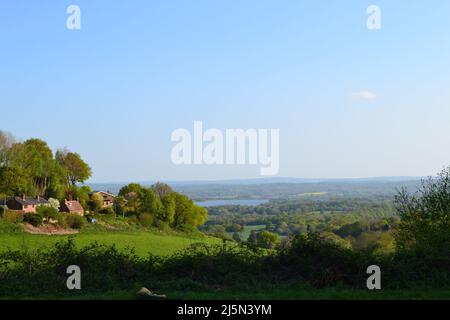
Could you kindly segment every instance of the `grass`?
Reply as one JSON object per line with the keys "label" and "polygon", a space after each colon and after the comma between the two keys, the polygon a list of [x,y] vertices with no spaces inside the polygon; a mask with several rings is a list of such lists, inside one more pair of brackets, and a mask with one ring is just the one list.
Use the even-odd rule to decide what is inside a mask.
{"label": "grass", "polygon": [[161,233],[146,231],[138,231],[134,232],[117,232],[81,233],[76,235],[66,236],[61,236],[33,235],[24,233],[12,234],[0,233],[0,252],[9,248],[16,249],[24,246],[31,250],[51,246],[57,242],[65,240],[69,237],[74,237],[78,246],[85,246],[95,241],[102,244],[110,245],[115,244],[120,250],[127,247],[135,249],[136,253],[141,256],[145,256],[149,253],[164,256],[183,249],[194,243],[202,242],[211,244],[220,243],[220,239],[206,237],[202,238],[196,237],[190,237],[186,235],[173,233]]}
{"label": "grass", "polygon": [[[302,287],[289,287],[285,288],[281,287],[273,287],[259,288],[251,289],[235,290],[237,289],[181,291],[168,290],[157,293],[165,294],[171,300],[450,300],[450,289],[436,290],[421,290],[417,289],[413,290],[381,290],[377,291],[361,290],[355,290],[340,288],[314,289]],[[120,291],[100,293],[94,293],[82,295],[76,294],[67,294],[62,296],[44,297],[28,297],[22,299],[36,299],[45,300],[49,299],[72,300],[132,300],[136,299],[136,292],[126,291]]]}

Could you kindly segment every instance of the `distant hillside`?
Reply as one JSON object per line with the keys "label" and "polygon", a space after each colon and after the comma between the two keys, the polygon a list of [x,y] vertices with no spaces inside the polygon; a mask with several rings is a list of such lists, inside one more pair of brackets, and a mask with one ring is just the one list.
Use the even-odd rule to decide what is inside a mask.
{"label": "distant hillside", "polygon": [[[219,199],[289,199],[320,194],[327,197],[371,197],[375,196],[384,197],[390,197],[394,195],[399,188],[406,187],[412,191],[416,189],[420,182],[421,177],[377,177],[373,178],[347,179],[312,179],[290,178],[269,178],[242,180],[167,182],[177,191],[183,193],[196,200]],[[127,183],[93,183],[89,185],[94,189],[109,191],[115,194]],[[153,182],[144,182],[143,185],[151,185]]]}

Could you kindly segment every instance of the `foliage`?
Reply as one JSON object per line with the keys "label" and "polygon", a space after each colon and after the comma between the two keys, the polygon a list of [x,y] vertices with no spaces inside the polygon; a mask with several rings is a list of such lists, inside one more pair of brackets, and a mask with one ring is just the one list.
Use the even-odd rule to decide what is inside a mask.
{"label": "foliage", "polygon": [[102,208],[103,204],[103,198],[100,194],[96,193],[92,193],[94,194],[91,194],[89,202],[89,209],[94,212],[97,212]]}
{"label": "foliage", "polygon": [[0,219],[0,234],[17,234],[22,232],[23,231],[22,229],[17,223],[8,221],[8,220],[3,217],[3,219]]}
{"label": "foliage", "polygon": [[185,196],[173,191],[170,187],[164,184],[158,183],[149,188],[144,187],[135,183],[124,186],[119,192],[120,206],[117,202],[118,211],[125,213],[129,216],[139,216],[146,213],[152,215],[156,224],[162,223],[170,226],[175,229],[192,229],[188,226],[196,227],[205,223],[207,218],[207,210],[196,205],[192,200]]}
{"label": "foliage", "polygon": [[32,194],[36,192],[30,185],[29,180],[24,170],[19,168],[9,167],[0,167],[0,193],[7,195],[16,196],[21,196],[24,194]]}
{"label": "foliage", "polygon": [[45,141],[33,138],[22,142],[16,142],[12,135],[0,132],[0,193],[10,196],[21,196],[25,194],[29,196],[38,196],[52,197],[61,200],[66,192],[70,194],[69,183],[84,182],[91,174],[90,168],[81,158],[78,154],[65,151],[58,151],[54,156],[52,151]]}
{"label": "foliage", "polygon": [[56,160],[60,166],[64,169],[64,173],[68,184],[74,186],[78,182],[83,182],[89,178],[92,173],[91,169],[87,163],[82,160],[81,156],[77,153],[70,152],[64,149],[65,150],[58,150],[55,156]]}
{"label": "foliage", "polygon": [[60,207],[60,203],[57,199],[51,198],[48,199],[49,205],[50,207],[58,211],[59,212]]}
{"label": "foliage", "polygon": [[51,220],[57,220],[59,217],[59,211],[53,207],[49,206],[39,206],[37,207],[35,216],[36,215],[40,216],[43,219],[48,222]]}
{"label": "foliage", "polygon": [[148,228],[152,226],[153,224],[153,215],[148,213],[144,213],[140,215],[139,218],[138,217],[140,223],[143,227]]}
{"label": "foliage", "polygon": [[35,227],[39,227],[43,223],[43,219],[40,215],[33,213],[25,213],[23,217],[23,221],[32,225]]}
{"label": "foliage", "polygon": [[401,218],[401,222],[398,226],[395,238],[398,246],[400,250],[412,250],[422,255],[440,256],[450,259],[450,166],[441,172],[437,178],[430,178],[426,181],[422,181],[422,186],[416,194],[409,194],[405,188],[401,190],[395,199],[396,207]]}
{"label": "foliage", "polygon": [[84,218],[81,216],[77,214],[68,214],[66,215],[65,216],[65,223],[69,228],[76,229],[81,229],[85,223],[86,222]]}
{"label": "foliage", "polygon": [[4,211],[2,215],[3,220],[13,223],[17,223],[23,221],[23,214],[10,210],[9,211],[8,209]]}
{"label": "foliage", "polygon": [[279,236],[276,234],[266,230],[264,230],[259,232],[253,231],[252,232],[248,240],[249,243],[256,246],[267,249],[273,249],[277,247],[280,243],[281,242]]}
{"label": "foliage", "polygon": [[[407,288],[428,283],[427,288],[438,288],[450,285],[450,270],[427,261],[426,268],[420,267],[421,261],[413,255],[391,255],[385,258],[374,255],[372,251],[356,252],[343,248],[327,241],[318,234],[310,234],[292,238],[290,244],[280,251],[257,249],[225,242],[219,245],[196,244],[168,256],[139,256],[130,248],[119,249],[114,245],[109,246],[95,243],[82,247],[76,246],[73,240],[59,243],[52,247],[33,251],[21,249],[6,250],[0,253],[0,296],[61,295],[67,294],[66,281],[66,266],[77,265],[83,270],[83,294],[99,292],[127,290],[135,292],[137,288],[151,284],[152,289],[159,291],[163,289],[189,291],[200,291],[206,288],[261,288],[270,283],[274,283],[278,287],[300,284],[309,288],[330,288],[365,289],[367,276],[366,271],[368,265],[376,264],[382,267],[384,288],[389,289]],[[416,267],[419,272],[411,273]],[[74,291],[71,295],[81,294]]]}

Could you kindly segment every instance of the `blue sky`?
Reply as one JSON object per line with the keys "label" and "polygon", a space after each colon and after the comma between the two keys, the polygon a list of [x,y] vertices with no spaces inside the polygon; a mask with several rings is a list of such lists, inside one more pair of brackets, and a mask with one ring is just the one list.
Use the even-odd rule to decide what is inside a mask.
{"label": "blue sky", "polygon": [[[421,175],[432,175],[450,163],[450,2],[446,0],[414,1],[269,1],[265,0],[125,1],[27,1],[19,0],[0,3],[0,129],[9,131],[20,138],[38,137],[48,141],[51,148],[66,147],[80,153],[95,170],[91,181],[191,180],[259,177],[259,166],[175,166],[170,159],[172,131],[178,128],[192,129],[194,120],[202,120],[206,128],[280,128],[280,176],[319,178]],[[376,31],[366,29],[366,8],[371,4],[379,5],[382,11],[382,30]],[[81,7],[81,30],[68,30],[66,9],[72,3]],[[354,95],[364,92],[375,94],[375,99],[358,98]]]}

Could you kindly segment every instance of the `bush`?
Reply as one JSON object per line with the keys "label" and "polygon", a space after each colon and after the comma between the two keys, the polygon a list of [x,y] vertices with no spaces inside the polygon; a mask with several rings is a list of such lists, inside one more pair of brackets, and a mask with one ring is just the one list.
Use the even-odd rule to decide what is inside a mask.
{"label": "bush", "polygon": [[199,232],[196,226],[189,224],[182,224],[177,227],[178,230],[184,232],[184,233],[193,234],[199,233]]}
{"label": "bush", "polygon": [[9,210],[5,210],[2,216],[4,220],[5,220],[12,223],[17,223],[23,221],[23,214]]}
{"label": "bush", "polygon": [[281,268],[283,272],[282,276],[291,279],[303,279],[316,288],[321,288],[334,286],[342,284],[350,285],[352,287],[364,287],[366,283],[366,270],[367,266],[378,263],[370,252],[361,252],[357,253],[349,249],[342,248],[338,244],[328,241],[322,236],[316,233],[310,233],[306,235],[298,235],[293,238],[290,246],[281,252],[276,269]]}
{"label": "bush", "polygon": [[143,227],[148,228],[152,226],[153,222],[153,217],[152,215],[148,213],[143,213],[145,214],[141,214],[138,219],[139,219],[139,222]]}
{"label": "bush", "polygon": [[36,213],[48,222],[51,220],[57,220],[59,216],[59,211],[53,207],[49,206],[39,206],[36,211]]}
{"label": "bush", "polygon": [[85,219],[81,216],[77,214],[67,214],[65,217],[65,222],[68,227],[74,229],[81,229],[83,226],[85,222]]}
{"label": "bush", "polygon": [[274,233],[267,231],[262,231],[258,233],[257,238],[257,245],[263,248],[269,249],[273,249],[280,244],[280,239],[278,235]]}
{"label": "bush", "polygon": [[23,231],[22,229],[18,224],[10,222],[6,220],[2,219],[1,221],[0,219],[0,233],[3,234],[14,234],[19,233]]}
{"label": "bush", "polygon": [[132,215],[128,217],[127,218],[128,222],[133,225],[133,224],[135,225],[139,224],[139,221],[137,216],[136,215]]}
{"label": "bush", "polygon": [[42,217],[38,214],[34,213],[26,213],[23,217],[23,221],[32,225],[35,227],[42,225],[43,221]]}
{"label": "bush", "polygon": [[113,209],[114,208],[109,207],[107,208],[103,208],[99,210],[99,214],[108,215],[115,215],[115,213]]}
{"label": "bush", "polygon": [[450,171],[450,167],[442,171],[437,178],[430,178],[426,181],[423,181],[420,190],[414,194],[408,193],[406,189],[401,190],[395,198],[396,209],[401,219],[395,234],[395,238],[399,251],[413,251],[425,256],[450,260]]}
{"label": "bush", "polygon": [[169,231],[171,229],[168,223],[164,221],[162,221],[156,218],[154,218],[153,223],[154,226],[158,229],[162,231]]}

